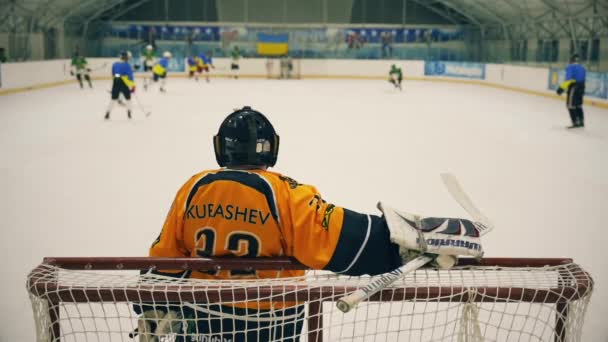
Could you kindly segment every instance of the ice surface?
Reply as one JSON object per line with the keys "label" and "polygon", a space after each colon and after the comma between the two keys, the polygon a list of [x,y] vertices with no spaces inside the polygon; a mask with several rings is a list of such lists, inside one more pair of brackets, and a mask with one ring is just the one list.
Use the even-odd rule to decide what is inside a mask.
{"label": "ice surface", "polygon": [[404,92],[393,91],[386,81],[304,80],[299,81],[214,79],[210,84],[170,78],[166,94],[138,89],[137,97],[152,114],[147,120],[135,106],[134,120],[127,122],[124,108],[115,107],[111,122],[102,121],[109,98],[109,82],[95,81],[95,90],[80,90],[76,84],[0,97],[0,235],[4,261],[1,286],[3,308],[0,312],[0,341],[34,341],[34,330],[31,309],[24,284],[27,272],[46,256],[143,256],[158,234],[175,192],[191,175],[203,169],[216,168],[211,140],[223,118],[233,109],[247,104],[269,116],[282,140],[276,169],[304,183],[316,185],[326,200],[359,211],[376,213],[375,204],[380,199],[399,209],[431,215],[466,215],[442,186],[440,172],[453,172],[482,211],[492,218],[497,228],[484,238],[486,256],[530,257],[571,257],[592,273],[597,284],[585,327],[584,341],[604,341],[608,335],[605,319],[608,315],[607,227],[608,217],[608,110],[587,106],[585,130],[565,130],[570,121],[563,101],[485,87],[431,82],[404,82]]}

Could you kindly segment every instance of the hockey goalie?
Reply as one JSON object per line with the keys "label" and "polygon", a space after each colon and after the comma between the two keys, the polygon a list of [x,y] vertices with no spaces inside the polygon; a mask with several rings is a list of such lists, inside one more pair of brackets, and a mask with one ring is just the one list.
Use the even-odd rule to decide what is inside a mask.
{"label": "hockey goalie", "polygon": [[[450,268],[457,262],[458,256],[481,257],[484,252],[479,237],[484,225],[467,219],[453,218],[423,217],[394,210],[382,203],[379,207],[381,215],[361,213],[327,202],[314,186],[302,184],[287,176],[269,169],[277,162],[280,138],[270,121],[261,113],[248,106],[227,115],[213,139],[215,155],[220,168],[200,172],[189,178],[178,190],[159,236],[152,244],[149,254],[154,257],[267,257],[290,256],[312,269],[325,270],[347,275],[377,275],[393,271],[421,255],[428,256],[435,267]],[[209,303],[137,303],[134,308],[139,316],[137,335],[140,341],[159,341],[169,335],[175,341],[298,341],[305,319],[303,303],[243,301],[224,305]],[[304,271],[294,270],[273,271],[233,270],[176,272],[167,270],[154,270],[141,276],[210,279],[258,279],[302,276]]]}

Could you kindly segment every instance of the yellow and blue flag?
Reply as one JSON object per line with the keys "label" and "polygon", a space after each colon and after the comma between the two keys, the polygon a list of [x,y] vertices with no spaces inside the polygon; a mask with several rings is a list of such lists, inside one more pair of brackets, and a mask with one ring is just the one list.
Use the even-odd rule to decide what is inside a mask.
{"label": "yellow and blue flag", "polygon": [[273,34],[257,33],[257,51],[259,55],[269,55],[274,56],[283,55],[288,53],[288,34]]}

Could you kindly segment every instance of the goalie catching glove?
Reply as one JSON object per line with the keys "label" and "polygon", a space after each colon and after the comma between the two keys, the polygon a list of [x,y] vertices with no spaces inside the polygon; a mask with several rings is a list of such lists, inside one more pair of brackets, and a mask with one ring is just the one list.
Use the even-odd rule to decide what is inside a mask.
{"label": "goalie catching glove", "polygon": [[480,224],[469,220],[457,218],[446,218],[426,217],[397,211],[380,202],[377,207],[383,212],[390,234],[390,240],[399,246],[399,253],[404,264],[408,262],[421,254],[427,254],[436,255],[434,264],[439,268],[448,269],[455,265],[458,256],[466,256],[481,258],[483,254],[483,250],[480,239]]}

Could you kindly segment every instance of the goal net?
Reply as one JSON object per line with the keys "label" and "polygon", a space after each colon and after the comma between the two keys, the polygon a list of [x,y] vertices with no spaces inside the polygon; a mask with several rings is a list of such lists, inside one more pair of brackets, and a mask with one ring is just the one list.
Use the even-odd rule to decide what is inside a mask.
{"label": "goal net", "polygon": [[275,58],[267,58],[265,62],[266,71],[266,75],[268,79],[301,79],[301,60],[296,58],[286,57],[280,57]]}
{"label": "goal net", "polygon": [[28,275],[27,284],[36,323],[37,341],[198,341],[215,342],[258,341],[518,341],[580,341],[585,312],[592,292],[593,281],[589,274],[569,259],[504,259],[462,260],[452,270],[419,269],[368,299],[345,315],[335,307],[335,302],[343,296],[367,285],[374,278],[341,276],[328,272],[307,270],[303,276],[290,278],[213,280],[170,277],[154,274],[153,270],[194,270],[199,271],[239,270],[253,273],[257,270],[289,270],[306,268],[288,258],[256,259],[78,258],[47,258]]}

